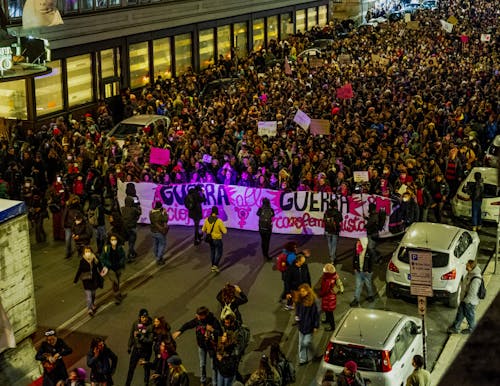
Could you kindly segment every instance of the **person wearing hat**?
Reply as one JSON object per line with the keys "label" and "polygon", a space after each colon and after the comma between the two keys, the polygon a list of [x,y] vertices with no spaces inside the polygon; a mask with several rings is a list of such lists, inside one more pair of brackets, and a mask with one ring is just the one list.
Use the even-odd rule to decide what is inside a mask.
{"label": "person wearing hat", "polygon": [[344,293],[344,286],[333,264],[329,263],[324,265],[322,276],[320,280],[321,286],[318,294],[321,299],[321,309],[325,314],[325,319],[324,323],[328,323],[330,326],[325,330],[330,331],[335,331],[334,310],[336,309],[337,299],[337,293]]}
{"label": "person wearing hat", "polygon": [[183,366],[181,358],[177,355],[172,355],[167,361],[169,369],[168,382],[164,385],[173,386],[189,386],[189,380],[187,372],[184,366]]}
{"label": "person wearing hat", "polygon": [[205,240],[209,243],[210,247],[211,259],[212,266],[211,267],[211,272],[219,273],[219,263],[222,257],[223,249],[222,235],[227,233],[227,230],[222,220],[218,216],[218,207],[213,205],[210,216],[205,219],[202,229],[202,232],[205,233]]}
{"label": "person wearing hat", "polygon": [[341,229],[341,224],[343,219],[342,215],[338,209],[336,201],[331,201],[328,205],[328,207],[324,214],[323,218],[325,235],[327,239],[328,245],[329,256],[332,263],[335,264],[336,262],[336,254],[337,244]]}
{"label": "person wearing hat", "polygon": [[64,362],[63,357],[71,354],[72,350],[62,339],[58,338],[55,330],[50,329],[45,332],[45,340],[41,345],[35,357],[36,360],[42,362],[43,370],[43,385],[55,385],[60,381],[64,382],[68,377],[68,373]]}
{"label": "person wearing hat", "polygon": [[[132,381],[137,364],[142,360],[148,362],[152,354],[153,334],[151,319],[147,310],[143,308],[139,312],[138,320],[134,321],[131,328],[128,344],[128,352],[130,355],[130,359],[127,377],[125,386],[131,386]],[[150,366],[144,366],[144,385],[149,385]]]}
{"label": "person wearing hat", "polygon": [[365,383],[361,375],[357,370],[357,363],[351,360],[345,363],[343,371],[337,376],[337,386],[365,386]]}

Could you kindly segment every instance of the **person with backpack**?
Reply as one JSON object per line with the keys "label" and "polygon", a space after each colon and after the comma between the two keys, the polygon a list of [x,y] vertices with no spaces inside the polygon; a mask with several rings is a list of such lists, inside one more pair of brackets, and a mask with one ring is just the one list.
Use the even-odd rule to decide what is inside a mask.
{"label": "person with backpack", "polygon": [[470,334],[474,329],[476,325],[475,318],[475,310],[480,300],[485,298],[486,292],[480,268],[475,260],[468,260],[466,264],[466,269],[468,273],[465,279],[466,287],[464,299],[460,303],[453,323],[448,329],[448,333],[454,334],[460,332],[460,327],[464,318],[467,320],[468,328],[461,330],[461,334]]}
{"label": "person with backpack", "polygon": [[259,365],[258,369],[253,372],[248,380],[245,384],[245,386],[281,386],[281,381],[280,376],[276,368],[271,364],[269,359],[266,355],[262,355],[260,359]]}
{"label": "person with backpack", "polygon": [[141,208],[132,196],[126,196],[125,201],[125,206],[121,208],[121,212],[126,235],[128,243],[128,261],[130,262],[134,261],[137,256],[135,249],[135,245],[137,237],[137,223],[142,213]]}
{"label": "person with backpack", "polygon": [[221,306],[222,310],[221,312],[220,319],[223,320],[229,314],[233,314],[237,321],[241,324],[243,319],[239,310],[239,306],[247,303],[248,299],[245,293],[241,289],[238,285],[234,284],[227,283],[219,292],[216,297],[217,300]]}
{"label": "person with backpack", "polygon": [[480,230],[482,224],[481,209],[484,193],[484,185],[482,179],[482,174],[479,172],[474,172],[474,181],[468,189],[469,191],[472,202],[472,229],[475,231]]}
{"label": "person with backpack", "polygon": [[233,314],[228,314],[222,321],[221,325],[222,329],[222,333],[226,333],[235,343],[232,354],[235,356],[237,365],[236,366],[235,379],[239,381],[243,381],[243,378],[239,372],[238,369],[239,364],[248,346],[251,337],[251,333],[249,328],[238,321]]}
{"label": "person with backpack", "polygon": [[280,375],[281,381],[281,386],[287,386],[296,382],[296,373],[295,368],[292,362],[288,360],[277,342],[272,342],[270,349],[270,354],[269,356],[271,365],[275,367]]}
{"label": "person with backpack", "polygon": [[283,290],[280,296],[279,302],[284,302],[286,299],[286,272],[289,265],[288,263],[289,257],[293,264],[296,258],[297,243],[292,241],[286,243],[281,253],[277,256],[276,261],[276,269],[281,273],[281,277],[283,284]]}
{"label": "person with backpack", "polygon": [[167,212],[163,207],[161,202],[157,201],[154,208],[150,211],[149,215],[150,221],[150,228],[153,239],[153,251],[158,265],[165,265],[165,260],[163,256],[165,251],[167,242],[168,224],[169,217]]}
{"label": "person with backpack", "polygon": [[221,326],[217,317],[205,306],[201,306],[196,311],[195,317],[181,326],[179,330],[175,331],[171,336],[176,339],[187,330],[195,329],[200,365],[200,371],[201,377],[200,381],[202,386],[208,386],[206,370],[207,362],[207,357],[211,359],[212,377],[213,383],[216,383],[217,377],[217,372],[215,365],[214,359],[218,338],[222,332]]}
{"label": "person with backpack", "polygon": [[271,207],[269,198],[263,198],[262,202],[262,206],[257,210],[257,215],[259,218],[259,231],[261,238],[261,245],[263,257],[270,261],[271,259],[270,255],[269,257],[270,238],[271,240],[273,222],[272,221],[275,214],[274,210]]}
{"label": "person with backpack", "polygon": [[219,265],[222,255],[223,251],[223,247],[222,236],[228,232],[222,220],[218,216],[218,207],[213,205],[210,216],[206,218],[203,225],[202,230],[205,234],[205,241],[210,244],[211,260],[211,272],[219,273]]}
{"label": "person with backpack", "polygon": [[203,217],[203,213],[202,206],[206,201],[204,194],[203,188],[201,185],[197,185],[196,187],[190,188],[184,202],[185,206],[188,211],[188,216],[193,220],[194,224],[194,245],[199,245],[202,240],[202,235],[199,231],[200,226],[200,222]]}
{"label": "person with backpack", "polygon": [[332,264],[336,264],[336,254],[337,244],[341,229],[342,216],[337,206],[336,201],[332,201],[328,203],[328,207],[323,216],[325,236],[327,237],[329,256]]}

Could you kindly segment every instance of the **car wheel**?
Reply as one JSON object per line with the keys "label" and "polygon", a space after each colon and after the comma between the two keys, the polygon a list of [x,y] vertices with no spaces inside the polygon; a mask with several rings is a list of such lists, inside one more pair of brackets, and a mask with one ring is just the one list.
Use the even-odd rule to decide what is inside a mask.
{"label": "car wheel", "polygon": [[393,299],[397,297],[396,291],[393,290],[388,284],[386,287],[386,297],[389,298]]}
{"label": "car wheel", "polygon": [[460,302],[462,287],[462,282],[460,282],[456,292],[451,294],[450,295],[448,301],[448,306],[451,308],[456,308],[459,306]]}

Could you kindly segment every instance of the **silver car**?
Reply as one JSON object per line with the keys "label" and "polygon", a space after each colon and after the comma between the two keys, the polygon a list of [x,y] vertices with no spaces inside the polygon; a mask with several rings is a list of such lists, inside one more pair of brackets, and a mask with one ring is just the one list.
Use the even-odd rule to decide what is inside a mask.
{"label": "silver car", "polygon": [[405,385],[406,380],[413,370],[411,363],[413,356],[417,354],[422,355],[423,349],[421,319],[389,311],[359,308],[350,308],[341,320],[330,339],[316,377],[316,383],[320,385],[326,370],[332,370],[337,374],[341,373],[346,362],[352,360],[356,362],[358,369],[366,384],[372,386],[396,386]]}
{"label": "silver car", "polygon": [[170,120],[167,116],[157,115],[142,114],[138,115],[135,115],[122,121],[113,127],[105,136],[108,138],[114,137],[121,147],[126,138],[130,136],[133,137],[142,135],[144,131],[149,131],[154,132],[162,124],[166,132],[168,129],[170,124]]}

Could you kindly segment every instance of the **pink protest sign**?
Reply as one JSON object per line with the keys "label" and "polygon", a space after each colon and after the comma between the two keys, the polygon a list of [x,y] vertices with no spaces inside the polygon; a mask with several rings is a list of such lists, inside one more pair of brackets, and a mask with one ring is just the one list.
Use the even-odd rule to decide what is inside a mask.
{"label": "pink protest sign", "polygon": [[340,99],[350,99],[354,97],[352,86],[350,83],[347,84],[337,89],[337,98]]}
{"label": "pink protest sign", "polygon": [[169,149],[165,149],[154,147],[152,147],[150,153],[150,162],[151,164],[162,165],[168,165],[170,161],[170,153]]}

